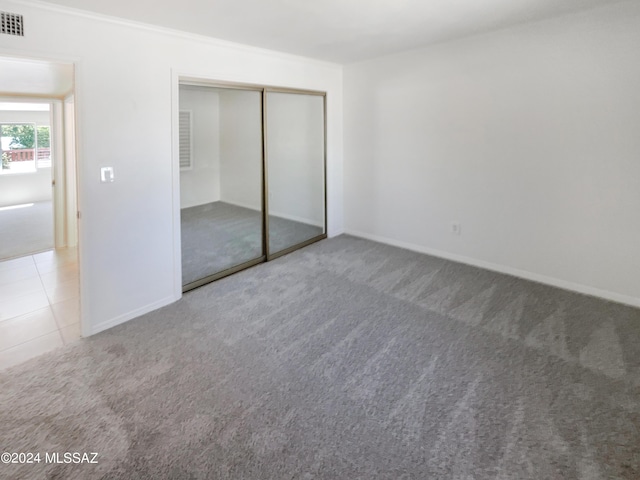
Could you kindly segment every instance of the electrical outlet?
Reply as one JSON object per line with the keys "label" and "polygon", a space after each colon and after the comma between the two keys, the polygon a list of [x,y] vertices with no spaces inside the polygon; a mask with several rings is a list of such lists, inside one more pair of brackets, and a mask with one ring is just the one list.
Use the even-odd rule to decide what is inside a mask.
{"label": "electrical outlet", "polygon": [[461,235],[461,226],[459,222],[454,222],[456,221],[450,223],[452,224],[450,225],[452,234],[457,235]]}

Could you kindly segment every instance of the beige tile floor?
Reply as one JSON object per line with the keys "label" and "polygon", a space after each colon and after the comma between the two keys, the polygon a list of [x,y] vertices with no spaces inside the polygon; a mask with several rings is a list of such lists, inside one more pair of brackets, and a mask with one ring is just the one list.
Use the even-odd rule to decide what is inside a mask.
{"label": "beige tile floor", "polygon": [[0,262],[0,370],[17,364],[66,344],[80,340],[79,295],[77,252],[76,248],[64,248]]}

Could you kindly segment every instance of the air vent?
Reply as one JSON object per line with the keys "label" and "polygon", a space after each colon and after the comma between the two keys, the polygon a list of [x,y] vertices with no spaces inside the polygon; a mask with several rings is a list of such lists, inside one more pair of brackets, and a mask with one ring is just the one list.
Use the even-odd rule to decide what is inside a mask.
{"label": "air vent", "polygon": [[193,168],[192,156],[193,148],[192,125],[192,111],[179,111],[179,161],[181,170],[189,170]]}
{"label": "air vent", "polygon": [[24,36],[23,23],[23,16],[21,15],[4,12],[0,12],[0,33],[18,36]]}

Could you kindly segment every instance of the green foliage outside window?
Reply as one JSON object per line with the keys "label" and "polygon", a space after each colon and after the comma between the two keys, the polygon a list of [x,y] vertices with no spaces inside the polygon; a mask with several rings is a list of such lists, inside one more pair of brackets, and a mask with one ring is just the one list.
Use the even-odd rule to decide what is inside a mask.
{"label": "green foliage outside window", "polygon": [[[36,131],[33,125],[29,124],[14,124],[12,125],[2,125],[2,129],[1,136],[6,137],[11,137],[10,149],[30,149],[35,148]],[[38,148],[46,148],[50,147],[50,130],[48,126],[37,126],[38,142]]]}

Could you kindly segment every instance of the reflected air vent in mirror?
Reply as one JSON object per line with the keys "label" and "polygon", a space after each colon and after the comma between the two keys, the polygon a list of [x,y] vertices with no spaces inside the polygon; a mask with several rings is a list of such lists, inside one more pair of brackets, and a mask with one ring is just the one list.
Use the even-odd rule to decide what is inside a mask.
{"label": "reflected air vent in mirror", "polygon": [[4,12],[0,12],[0,33],[18,36],[24,36],[23,23],[23,16],[21,15]]}
{"label": "reflected air vent in mirror", "polygon": [[189,170],[193,168],[193,142],[192,131],[193,127],[192,116],[192,111],[179,111],[179,161],[181,170]]}

